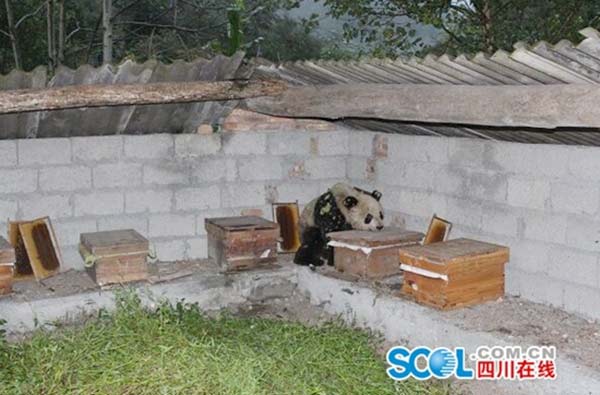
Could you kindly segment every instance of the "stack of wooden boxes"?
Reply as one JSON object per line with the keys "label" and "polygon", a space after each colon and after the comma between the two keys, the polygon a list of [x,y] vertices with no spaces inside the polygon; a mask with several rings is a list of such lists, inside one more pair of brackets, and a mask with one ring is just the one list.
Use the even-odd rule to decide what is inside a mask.
{"label": "stack of wooden boxes", "polygon": [[399,248],[418,244],[424,238],[422,233],[393,228],[387,228],[378,232],[352,230],[348,231],[333,232],[328,234],[330,240],[329,245],[334,247],[334,266],[338,271],[355,276],[372,279],[378,279],[398,274],[400,270],[398,259]]}
{"label": "stack of wooden boxes", "polygon": [[148,276],[147,258],[149,253],[149,241],[134,230],[130,229],[80,234],[80,252],[86,263],[86,269],[94,281],[99,285],[115,284],[146,280]]}
{"label": "stack of wooden boxes", "polygon": [[14,272],[15,256],[15,250],[4,238],[0,236],[0,295],[8,294],[12,292],[12,285]]}
{"label": "stack of wooden boxes", "polygon": [[403,294],[413,298],[418,302],[441,309],[449,309],[478,304],[486,301],[498,299],[504,294],[504,265],[508,262],[510,250],[506,247],[474,240],[461,238],[453,240],[426,245],[400,248],[399,260],[404,273]]}
{"label": "stack of wooden boxes", "polygon": [[208,256],[215,261],[225,271],[235,271],[251,269],[275,263],[277,259],[278,239],[280,235],[280,229],[278,224],[257,216],[243,216],[239,217],[207,218],[205,224],[208,240]]}

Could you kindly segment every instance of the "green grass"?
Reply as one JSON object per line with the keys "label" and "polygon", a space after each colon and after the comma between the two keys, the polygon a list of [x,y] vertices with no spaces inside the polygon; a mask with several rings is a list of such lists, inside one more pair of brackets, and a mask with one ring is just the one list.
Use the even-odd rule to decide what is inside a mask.
{"label": "green grass", "polygon": [[51,332],[38,330],[23,342],[9,343],[0,339],[0,394],[7,394],[221,394],[255,395],[260,394],[358,394],[362,395],[411,394],[447,394],[447,388],[438,384],[427,384],[415,382],[395,383],[386,376],[383,360],[374,350],[375,339],[365,332],[349,328],[337,323],[329,323],[317,328],[288,322],[255,318],[238,318],[228,315],[212,318],[207,317],[194,305],[179,303],[174,306],[164,303],[152,311],[142,309],[138,297],[131,293],[124,293],[117,298],[117,311],[113,314],[104,313],[78,326],[67,326]]}

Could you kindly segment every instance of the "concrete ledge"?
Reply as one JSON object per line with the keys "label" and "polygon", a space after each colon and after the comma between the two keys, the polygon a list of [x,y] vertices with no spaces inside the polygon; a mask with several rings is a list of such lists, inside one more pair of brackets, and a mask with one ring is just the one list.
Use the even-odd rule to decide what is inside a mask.
{"label": "concrete ledge", "polygon": [[[464,326],[459,314],[440,312],[406,300],[380,293],[359,284],[325,276],[304,268],[296,268],[298,289],[305,292],[310,298],[311,302],[323,308],[327,313],[339,315],[348,323],[381,332],[387,341],[395,345],[442,347],[465,347],[468,353],[474,352],[477,347],[483,345],[493,346],[498,345],[541,345],[524,343],[510,336],[478,331]],[[557,363],[558,378],[554,381],[546,381],[542,380],[525,382],[510,381],[464,383],[475,393],[512,394],[594,394],[600,387],[600,372],[591,369],[561,355],[559,348]]]}
{"label": "concrete ledge", "polygon": [[[204,310],[217,310],[247,302],[261,301],[273,298],[286,298],[291,296],[296,287],[296,274],[292,267],[285,266],[277,270],[254,271],[225,275],[215,270],[199,272],[190,277],[178,281],[149,285],[145,284],[133,286],[145,304],[150,305],[162,299],[166,299],[172,302],[184,299],[190,303],[196,303]],[[8,322],[5,327],[8,336],[28,332],[42,325],[51,324],[56,320],[75,319],[85,314],[93,314],[101,309],[114,310],[115,288],[107,290],[100,290],[66,296],[25,301],[8,298],[0,300],[0,317]]]}

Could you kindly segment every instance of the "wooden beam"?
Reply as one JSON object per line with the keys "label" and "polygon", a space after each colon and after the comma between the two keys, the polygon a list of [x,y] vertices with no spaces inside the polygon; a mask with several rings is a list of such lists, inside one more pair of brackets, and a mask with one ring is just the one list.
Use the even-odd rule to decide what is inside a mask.
{"label": "wooden beam", "polygon": [[476,86],[454,85],[349,84],[313,86],[290,89],[275,97],[263,97],[246,100],[246,106],[249,110],[274,116],[328,119],[359,118],[413,122],[478,125],[505,127],[526,127],[550,129],[560,127],[600,128],[600,85],[585,84],[517,86]]}
{"label": "wooden beam", "polygon": [[158,83],[144,84],[102,85],[83,85],[38,89],[0,91],[0,114],[4,114],[52,110],[58,110],[88,107],[94,107],[177,103],[236,100],[267,95],[276,95],[281,93],[286,89],[286,85],[279,81],[252,81],[245,83],[230,81],[212,82]]}

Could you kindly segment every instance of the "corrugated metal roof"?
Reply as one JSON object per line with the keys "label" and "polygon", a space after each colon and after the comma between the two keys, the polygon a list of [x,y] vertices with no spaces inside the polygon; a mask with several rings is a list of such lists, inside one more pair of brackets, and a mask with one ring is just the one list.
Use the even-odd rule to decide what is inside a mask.
{"label": "corrugated metal roof", "polygon": [[[294,85],[338,84],[357,82],[408,84],[500,85],[569,84],[575,83],[600,84],[600,32],[592,28],[580,30],[583,39],[577,46],[565,39],[554,45],[544,42],[531,45],[521,42],[515,44],[513,53],[500,50],[491,55],[480,53],[473,56],[462,55],[455,57],[447,55],[438,56],[428,55],[423,58],[414,57],[406,59],[365,59],[358,61],[310,61],[288,62],[277,65],[265,64],[257,66],[257,73],[265,75],[277,75]],[[450,125],[414,124],[355,119],[343,121],[348,125],[356,128],[408,134],[479,138],[530,143],[571,144],[600,146],[600,129],[565,129],[551,130],[493,128],[476,126],[470,127]]]}
{"label": "corrugated metal roof", "polygon": [[[165,132],[169,133],[194,132],[200,124],[209,124],[221,122],[237,105],[236,101],[194,103],[135,106],[123,106],[107,108],[89,108],[0,115],[0,139],[118,134],[144,134]],[[129,59],[118,65],[104,65],[97,68],[87,65],[72,69],[60,66],[50,80],[45,67],[41,66],[29,72],[15,70],[6,75],[0,75],[0,90],[54,87],[72,85],[107,84],[141,84],[154,82],[213,81],[234,79],[244,58],[241,52],[231,57],[219,56],[209,59],[198,58],[190,62],[179,61],[169,64],[165,64],[152,60],[142,63],[135,63]]]}

